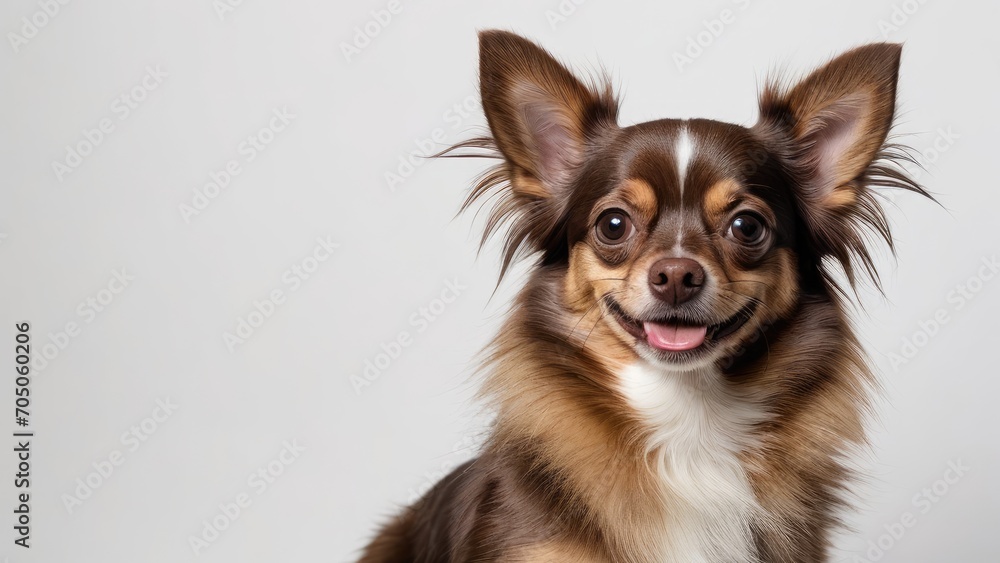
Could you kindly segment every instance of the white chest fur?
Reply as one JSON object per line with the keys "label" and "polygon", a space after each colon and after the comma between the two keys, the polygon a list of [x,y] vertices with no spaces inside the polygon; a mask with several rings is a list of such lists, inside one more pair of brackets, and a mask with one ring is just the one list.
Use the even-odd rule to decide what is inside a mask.
{"label": "white chest fur", "polygon": [[757,562],[750,526],[751,520],[761,512],[737,453],[752,446],[750,427],[765,418],[765,413],[751,401],[734,393],[719,374],[713,371],[670,372],[645,363],[627,366],[620,374],[622,391],[629,402],[644,418],[651,432],[647,450],[656,453],[657,465],[654,469],[661,484],[666,520],[660,529],[647,531],[650,551],[661,561],[692,563]]}

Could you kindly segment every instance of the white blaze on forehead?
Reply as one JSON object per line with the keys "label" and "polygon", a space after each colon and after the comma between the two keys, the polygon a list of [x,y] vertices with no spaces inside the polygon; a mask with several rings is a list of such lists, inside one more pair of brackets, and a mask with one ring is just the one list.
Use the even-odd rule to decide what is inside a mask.
{"label": "white blaze on forehead", "polygon": [[675,148],[676,162],[679,182],[678,185],[680,193],[683,194],[685,180],[688,167],[694,151],[694,144],[685,125],[681,129],[676,142]]}

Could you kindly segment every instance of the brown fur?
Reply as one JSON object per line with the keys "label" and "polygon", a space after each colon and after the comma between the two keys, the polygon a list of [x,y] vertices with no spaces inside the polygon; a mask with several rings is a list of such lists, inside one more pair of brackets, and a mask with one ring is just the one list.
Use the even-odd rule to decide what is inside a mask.
{"label": "brown fur", "polygon": [[[854,264],[875,276],[861,230],[866,226],[892,242],[870,186],[887,185],[924,192],[886,162],[895,154],[885,143],[894,110],[898,45],[878,44],[848,52],[789,90],[770,85],[761,97],[761,121],[751,129],[707,120],[662,120],[621,128],[614,122],[618,107],[608,89],[584,85],[542,49],[510,33],[491,31],[481,34],[481,95],[494,138],[470,141],[457,148],[497,148],[504,162],[481,179],[466,205],[497,192],[486,236],[505,225],[509,227],[502,271],[520,254],[535,254],[539,260],[491,351],[483,393],[498,413],[493,433],[479,457],[454,471],[384,528],[363,554],[362,562],[569,561],[655,562],[658,535],[675,508],[663,494],[649,441],[654,431],[622,394],[617,373],[641,357],[631,338],[607,310],[609,298],[634,316],[664,309],[644,292],[651,264],[679,247],[701,263],[714,284],[697,302],[669,310],[686,317],[725,320],[750,307],[747,321],[708,349],[730,395],[761,406],[769,416],[752,428],[753,439],[738,455],[761,510],[750,522],[757,559],[770,562],[824,562],[849,474],[841,459],[864,441],[863,417],[874,381],[844,311],[842,290],[833,283],[828,257],[836,261],[854,283]],[[753,247],[732,242],[726,231],[735,211],[756,213],[769,227],[765,246]],[[595,238],[595,221],[612,207],[628,214],[635,232],[626,242],[611,247]],[[682,129],[699,144],[683,185],[678,187],[675,153]],[[834,164],[815,153],[833,138]],[[695,361],[683,353],[675,361]]]}

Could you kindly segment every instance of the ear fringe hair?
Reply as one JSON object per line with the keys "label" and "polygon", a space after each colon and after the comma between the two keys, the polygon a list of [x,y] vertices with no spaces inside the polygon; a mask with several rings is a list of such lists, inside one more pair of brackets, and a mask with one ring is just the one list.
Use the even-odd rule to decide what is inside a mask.
{"label": "ear fringe hair", "polygon": [[[488,208],[487,222],[479,242],[480,251],[493,236],[505,228],[501,267],[498,282],[502,281],[512,264],[529,253],[527,242],[533,231],[520,219],[524,212],[523,206],[532,204],[526,197],[516,195],[511,187],[511,167],[505,160],[492,137],[482,136],[459,142],[433,155],[432,158],[484,158],[501,160],[501,162],[490,167],[476,178],[468,194],[460,207],[460,214],[479,204],[475,217],[485,208]],[[471,149],[475,152],[462,152]]]}
{"label": "ear fringe hair", "polygon": [[[888,217],[879,198],[884,198],[883,189],[897,189],[919,194],[941,205],[930,193],[907,173],[903,165],[907,163],[921,166],[912,155],[912,149],[904,145],[892,142],[886,142],[866,170],[854,181],[859,188],[856,192],[856,203],[846,211],[841,219],[842,227],[838,233],[828,233],[831,247],[827,249],[839,268],[846,275],[849,289],[857,297],[859,274],[877,290],[884,294],[880,276],[876,268],[872,254],[873,245],[884,242],[895,259],[896,250]],[[821,264],[821,275],[827,284],[843,297],[848,298],[847,289],[835,280],[835,271]]]}
{"label": "ear fringe hair", "polygon": [[[818,272],[825,285],[842,298],[849,300],[852,294],[856,297],[862,279],[870,282],[877,291],[884,293],[872,253],[873,245],[884,242],[895,259],[896,254],[889,221],[880,199],[885,197],[881,189],[896,189],[915,193],[928,198],[940,205],[936,198],[908,174],[904,165],[922,166],[913,155],[912,147],[886,140],[872,162],[853,182],[857,201],[847,209],[837,211],[838,217],[827,217],[812,229],[820,231],[811,243],[823,258],[817,264]],[[755,128],[763,127],[772,134],[776,132],[783,141],[772,149],[780,152],[791,165],[792,181],[803,185],[808,177],[803,155],[809,147],[794,147],[790,137],[795,120],[785,101],[792,83],[780,72],[766,81],[759,97],[760,121]],[[848,278],[846,287],[837,280],[838,269]]]}
{"label": "ear fringe hair", "polygon": [[[564,235],[564,231],[553,227],[563,219],[564,209],[541,197],[517,192],[511,187],[516,170],[501,153],[494,138],[487,134],[456,143],[433,155],[429,158],[485,158],[499,161],[476,178],[458,213],[477,207],[475,218],[483,209],[488,208],[487,222],[479,243],[480,251],[492,237],[499,235],[504,239],[498,285],[513,264],[538,252],[543,252],[560,244],[559,237]],[[614,91],[609,73],[603,69],[578,78],[595,97],[594,104],[584,110],[589,120],[585,125],[589,134],[598,127],[616,123],[619,103]]]}

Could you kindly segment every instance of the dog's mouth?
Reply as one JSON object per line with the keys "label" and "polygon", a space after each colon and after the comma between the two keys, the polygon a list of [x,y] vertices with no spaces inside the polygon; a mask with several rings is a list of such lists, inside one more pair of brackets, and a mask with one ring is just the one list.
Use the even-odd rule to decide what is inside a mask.
{"label": "dog's mouth", "polygon": [[615,301],[609,297],[605,301],[608,309],[623,329],[636,338],[654,348],[670,352],[684,352],[693,351],[702,347],[708,342],[718,342],[734,333],[752,318],[757,302],[752,302],[742,308],[733,316],[719,323],[709,324],[677,317],[643,320],[632,317]]}

